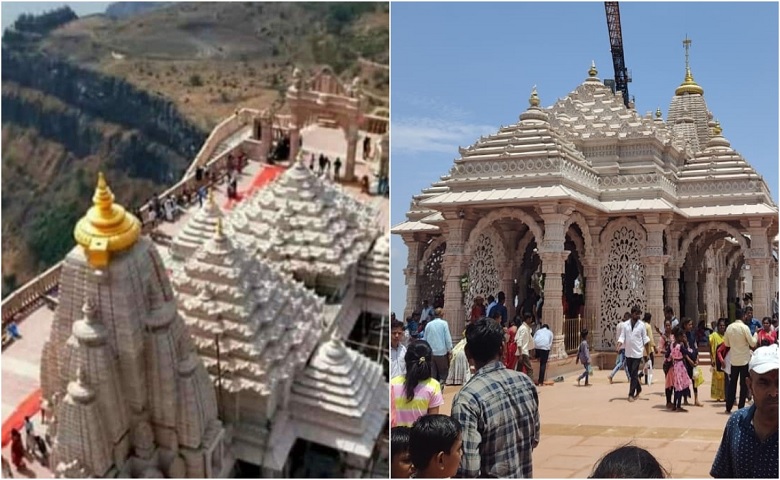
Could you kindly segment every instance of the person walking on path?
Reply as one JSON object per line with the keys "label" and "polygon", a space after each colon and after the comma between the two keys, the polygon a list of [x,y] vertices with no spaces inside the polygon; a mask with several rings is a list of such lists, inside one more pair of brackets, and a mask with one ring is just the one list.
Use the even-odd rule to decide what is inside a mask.
{"label": "person walking on path", "polygon": [[638,370],[644,351],[644,346],[650,341],[644,324],[640,319],[641,313],[641,309],[637,304],[631,308],[631,317],[628,321],[624,323],[618,343],[617,349],[625,348],[626,360],[629,370],[630,384],[628,398],[628,402],[633,402],[641,394],[642,388],[638,378]]}
{"label": "person walking on path", "polygon": [[[688,374],[692,381],[693,394],[694,400],[694,406],[703,407],[703,404],[699,402],[698,395],[698,387],[703,381],[700,369],[698,369],[698,346],[695,334],[693,330],[693,321],[687,317],[682,320],[681,326],[685,335],[685,347],[687,350],[687,355],[691,361],[684,362]],[[684,403],[688,405],[687,398]]]}
{"label": "person walking on path", "polygon": [[540,365],[540,370],[537,385],[543,387],[546,373],[546,368],[553,339],[553,334],[547,324],[543,324],[534,336],[535,351]]}
{"label": "person walking on path", "polygon": [[674,392],[673,362],[669,355],[674,341],[674,337],[672,333],[671,319],[664,319],[664,331],[662,332],[656,328],[659,335],[659,351],[662,353],[664,360],[662,367],[664,372],[665,384],[666,410],[672,410],[674,406],[672,402],[672,395]]}
{"label": "person walking on path", "polygon": [[433,359],[433,365],[432,372],[433,376],[442,386],[447,379],[452,353],[453,345],[449,327],[446,321],[441,318],[442,312],[442,308],[436,308],[434,312],[434,319],[428,322],[425,328],[424,337],[432,349]]}
{"label": "person walking on path", "polygon": [[710,334],[708,341],[710,349],[712,377],[711,380],[711,399],[719,402],[725,400],[725,374],[723,370],[723,365],[718,357],[717,352],[718,348],[723,342],[724,335],[726,330],[726,318],[718,318],[716,331]]}
{"label": "person walking on path", "polygon": [[671,411],[684,412],[688,411],[681,406],[682,400],[690,397],[691,380],[686,367],[686,362],[690,361],[685,343],[686,340],[684,330],[678,326],[673,329],[674,343],[670,345],[667,351],[667,359],[672,362],[671,376],[674,390],[674,402]]}
{"label": "person walking on path", "polygon": [[583,377],[585,380],[585,386],[590,386],[589,381],[589,372],[591,361],[589,350],[589,346],[587,341],[588,331],[586,328],[581,331],[581,343],[579,347],[575,363],[582,363],[584,370],[582,374],[578,377],[577,381],[578,387]]}
{"label": "person walking on path", "polygon": [[406,374],[392,378],[390,383],[391,393],[394,403],[394,410],[396,421],[396,426],[411,426],[422,415],[438,413],[440,406],[444,404],[440,383],[432,375],[432,361],[431,348],[425,340],[416,340],[409,344],[404,360],[406,364]]}
{"label": "person walking on path", "polygon": [[340,157],[337,157],[334,163],[334,180],[339,182],[340,178],[340,172],[342,164]]}
{"label": "person walking on path", "polygon": [[515,339],[521,320],[516,316],[510,323],[509,328],[506,329],[505,356],[504,364],[507,369],[514,370],[518,360],[517,353],[517,344]]}
{"label": "person walking on path", "polygon": [[653,336],[651,322],[652,316],[648,311],[644,315],[643,320],[647,333],[648,338],[650,339],[649,343],[645,345],[644,356],[644,365],[643,372],[645,383],[645,385],[652,385],[653,375],[654,356],[655,350],[655,344]]}
{"label": "person walking on path", "polygon": [[405,357],[407,349],[402,343],[401,340],[404,334],[404,323],[398,320],[394,320],[391,324],[391,347],[390,351],[391,355],[391,364],[390,377],[391,379],[395,377],[406,373]]}
{"label": "person walking on path", "polygon": [[25,440],[26,452],[30,454],[34,454],[36,446],[34,427],[33,423],[29,416],[25,416],[24,420]]}
{"label": "person walking on path", "polygon": [[748,363],[749,376],[746,382],[753,395],[754,404],[748,408],[742,408],[730,417],[725,427],[722,439],[709,474],[715,478],[778,478],[778,370],[780,366],[780,358],[777,344],[756,349]]}
{"label": "person walking on path", "polygon": [[[630,377],[625,358],[625,348],[619,348],[615,366],[608,377],[611,385],[612,385],[614,377],[621,368],[625,371],[627,379],[630,383]],[[629,312],[626,312],[623,317],[622,321],[617,323],[615,335],[616,343],[619,342],[624,326],[631,316]]]}
{"label": "person walking on path", "polygon": [[533,320],[533,316],[526,313],[523,318],[523,323],[519,328],[515,337],[515,342],[517,345],[517,351],[520,359],[517,366],[518,370],[526,374],[531,378],[533,378],[533,368],[530,359],[530,351],[535,348],[531,327]]}
{"label": "person walking on path", "polygon": [[499,324],[484,317],[466,328],[466,354],[475,365],[476,373],[469,382],[462,387],[453,400],[452,416],[462,427],[463,453],[458,476],[464,478],[490,477],[501,478],[533,478],[532,451],[539,443],[540,433],[539,401],[536,389],[528,376],[505,368],[501,360],[503,356],[503,329]]}
{"label": "person walking on path", "polygon": [[[750,329],[742,319],[737,319],[727,327],[722,344],[729,348],[731,368],[730,369],[730,379],[726,393],[726,402],[725,411],[730,414],[736,400],[737,383],[740,387],[740,392],[738,408],[743,408],[748,394],[746,380],[748,373],[748,366],[751,356],[751,348],[756,347],[756,340],[750,333]],[[752,316],[752,312],[746,309],[744,313],[743,318],[749,321]]]}

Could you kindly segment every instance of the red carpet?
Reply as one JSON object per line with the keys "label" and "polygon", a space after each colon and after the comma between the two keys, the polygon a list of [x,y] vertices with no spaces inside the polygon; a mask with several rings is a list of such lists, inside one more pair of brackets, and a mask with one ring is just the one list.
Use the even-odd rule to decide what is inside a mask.
{"label": "red carpet", "polygon": [[11,441],[11,430],[14,428],[21,431],[23,427],[25,416],[34,417],[40,411],[41,403],[41,390],[37,389],[24,400],[8,418],[2,425],[2,445],[3,449]]}
{"label": "red carpet", "polygon": [[276,179],[286,168],[284,167],[273,165],[266,165],[256,175],[252,181],[248,189],[237,191],[237,198],[227,200],[223,206],[223,209],[227,210],[231,210],[234,206],[245,198],[250,196],[256,192],[259,189]]}

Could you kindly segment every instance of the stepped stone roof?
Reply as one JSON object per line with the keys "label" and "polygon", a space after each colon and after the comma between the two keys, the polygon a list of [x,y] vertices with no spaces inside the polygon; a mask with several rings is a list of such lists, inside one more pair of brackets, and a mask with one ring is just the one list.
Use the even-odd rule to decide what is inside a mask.
{"label": "stepped stone roof", "polygon": [[[369,456],[374,445],[374,441],[387,419],[387,385],[382,379],[381,367],[373,361],[357,352],[346,347],[343,341],[334,339],[320,345],[306,369],[296,376],[292,387],[291,398],[293,417],[300,422],[315,426],[318,425],[327,427],[327,432],[332,435],[333,430],[342,434],[340,441],[350,443],[352,448],[342,449],[364,456]],[[316,429],[309,429],[310,434],[317,435]]]}
{"label": "stepped stone roof", "polygon": [[714,205],[734,205],[733,213],[770,213],[778,211],[764,181],[720,134],[704,101],[702,88],[696,84],[687,66],[685,82],[674,93],[666,123],[660,111],[642,117],[599,79],[593,64],[587,77],[574,91],[543,110],[535,86],[529,100],[530,106],[514,125],[500,127],[497,133],[482,137],[471,146],[458,149],[460,153],[448,175],[414,197],[405,221],[393,227],[391,233],[402,234],[418,233],[433,234],[441,232],[443,209],[482,205],[500,206],[541,200],[572,199],[602,213],[619,213],[627,211],[666,211],[686,217],[716,216],[720,211],[709,209]]}
{"label": "stepped stone roof", "polygon": [[323,300],[291,277],[250,255],[221,230],[221,221],[217,221],[216,233],[200,247],[182,269],[172,275],[181,314],[193,335],[200,354],[213,378],[217,373],[217,342],[219,342],[222,384],[228,391],[252,390],[261,395],[269,395],[279,382],[288,378],[304,365],[318,342],[323,328]]}
{"label": "stepped stone roof", "polygon": [[217,223],[224,215],[219,207],[216,203],[213,196],[213,191],[209,191],[208,199],[202,207],[197,211],[173,240],[170,247],[170,252],[173,259],[179,261],[184,261],[189,258],[202,245],[209,239],[213,237]]}
{"label": "stepped stone roof", "polygon": [[377,239],[372,249],[361,261],[358,268],[358,278],[366,282],[371,283],[388,286],[390,282],[390,244],[389,235],[383,235]]}
{"label": "stepped stone roof", "polygon": [[297,162],[273,182],[247,201],[239,205],[230,217],[230,221],[240,240],[255,246],[260,254],[282,270],[307,280],[319,275],[338,279],[343,277],[369,249],[378,233],[373,221],[376,213],[372,207],[362,204],[328,180],[317,177],[302,162]]}

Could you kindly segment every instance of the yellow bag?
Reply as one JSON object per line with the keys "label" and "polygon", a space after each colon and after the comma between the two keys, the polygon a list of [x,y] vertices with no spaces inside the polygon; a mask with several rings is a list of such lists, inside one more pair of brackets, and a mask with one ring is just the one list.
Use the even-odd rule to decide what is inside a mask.
{"label": "yellow bag", "polygon": [[693,374],[693,383],[694,387],[698,388],[700,385],[704,383],[703,373],[700,367],[698,366],[697,365],[694,369]]}

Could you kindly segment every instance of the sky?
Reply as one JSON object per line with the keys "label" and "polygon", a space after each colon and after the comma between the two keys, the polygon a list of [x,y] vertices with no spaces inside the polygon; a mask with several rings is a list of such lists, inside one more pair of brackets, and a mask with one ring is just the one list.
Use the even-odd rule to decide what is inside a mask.
{"label": "sky", "polygon": [[14,2],[2,1],[1,11],[2,19],[2,30],[14,23],[20,14],[27,13],[38,14],[58,8],[64,5],[69,5],[74,12],[80,16],[96,13],[103,13],[108,5],[113,2]]}
{"label": "sky", "polygon": [[[614,78],[604,2],[548,3],[395,3],[391,4],[391,224],[403,222],[412,197],[448,171],[458,155],[458,146],[469,146],[481,136],[496,132],[501,125],[515,124],[527,105],[531,88],[536,85],[544,108],[570,93],[586,78],[591,61],[595,61],[601,79]],[[684,79],[685,59],[682,41],[686,35],[691,39],[690,64],[695,81],[704,89],[705,102],[723,127],[723,134],[767,182],[776,203],[778,196],[778,3],[655,3],[619,2],[625,61],[634,81],[628,86],[640,115],[660,107],[665,118],[675,89]],[[400,236],[391,235],[391,310],[402,316],[407,293],[403,272],[408,252]]]}

